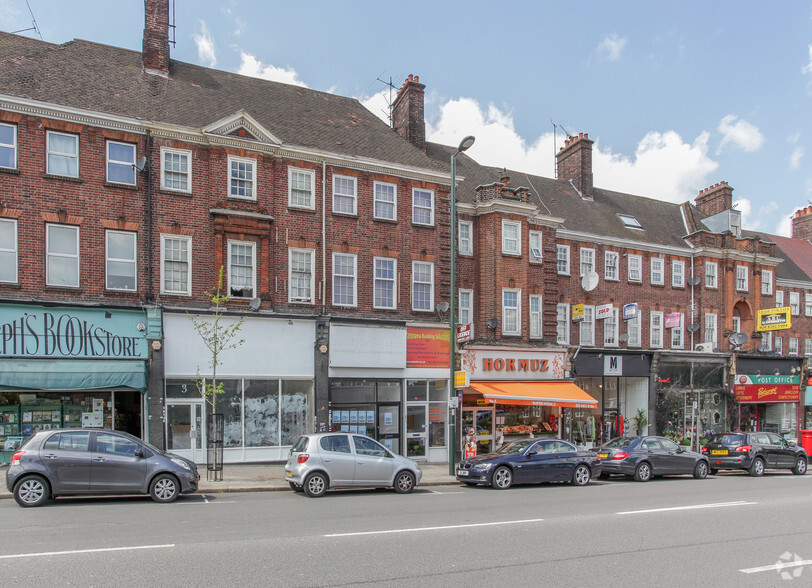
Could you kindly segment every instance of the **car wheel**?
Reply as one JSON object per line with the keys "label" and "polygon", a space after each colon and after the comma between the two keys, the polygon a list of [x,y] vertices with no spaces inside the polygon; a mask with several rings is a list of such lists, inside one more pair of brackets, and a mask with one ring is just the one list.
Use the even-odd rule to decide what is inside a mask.
{"label": "car wheel", "polygon": [[14,485],[13,492],[16,502],[23,507],[36,507],[44,504],[50,499],[50,488],[48,483],[45,479],[38,476],[29,476],[20,480]]}
{"label": "car wheel", "polygon": [[803,475],[806,473],[808,464],[806,456],[800,456],[797,460],[795,465],[792,469],[793,474],[798,475]]}
{"label": "car wheel", "polygon": [[512,485],[513,479],[512,471],[508,467],[502,466],[494,471],[491,482],[492,487],[499,489],[507,489]]}
{"label": "car wheel", "polygon": [[175,477],[169,474],[161,474],[154,479],[150,485],[150,496],[155,502],[164,503],[169,503],[174,501],[179,496],[180,492],[179,482]]}
{"label": "car wheel", "polygon": [[410,472],[404,471],[397,474],[395,479],[394,488],[396,492],[404,494],[411,493],[415,486],[415,476]]}
{"label": "car wheel", "polygon": [[582,486],[586,485],[590,482],[591,474],[590,469],[585,465],[578,465],[574,471],[572,481],[573,485]]}
{"label": "car wheel", "polygon": [[709,471],[709,474],[714,476],[717,475],[719,470],[711,468]]}
{"label": "car wheel", "polygon": [[634,475],[634,479],[639,482],[646,482],[650,480],[652,476],[651,467],[648,462],[642,462],[636,467]]}
{"label": "car wheel", "polygon": [[289,482],[289,485],[292,491],[297,492],[301,491],[302,488],[296,484],[292,482]]}
{"label": "car wheel", "polygon": [[750,476],[757,477],[763,476],[765,467],[764,462],[762,458],[756,458],[753,462],[748,471]]}
{"label": "car wheel", "polygon": [[693,476],[696,479],[705,479],[708,474],[708,464],[704,461],[699,461],[696,465],[694,469]]}
{"label": "car wheel", "polygon": [[308,475],[305,479],[303,489],[306,495],[310,497],[321,497],[326,491],[328,487],[328,481],[325,475],[319,472],[315,472]]}

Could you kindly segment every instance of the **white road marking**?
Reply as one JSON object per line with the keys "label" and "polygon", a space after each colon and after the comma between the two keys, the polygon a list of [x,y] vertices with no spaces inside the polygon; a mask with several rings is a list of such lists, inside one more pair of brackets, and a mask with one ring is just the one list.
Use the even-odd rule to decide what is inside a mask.
{"label": "white road marking", "polygon": [[434,494],[438,495],[455,494],[461,494],[465,492],[463,491],[455,491],[445,492],[433,490],[429,490],[429,493],[421,493],[417,495],[425,495]]}
{"label": "white road marking", "polygon": [[415,532],[441,530],[480,527],[506,525],[528,523],[540,522],[545,519],[532,519],[509,521],[455,525],[415,528],[397,529],[377,531],[354,532],[323,535],[328,538],[336,537],[359,536],[366,535],[389,534]]}
{"label": "white road marking", "polygon": [[775,571],[787,568],[798,567],[808,565],[812,565],[812,560],[804,560],[796,562],[781,562],[771,565],[745,569],[741,569],[740,571],[747,574],[769,571]]}
{"label": "white road marking", "polygon": [[727,507],[749,505],[753,505],[757,504],[756,502],[740,501],[736,501],[734,502],[716,503],[684,506],[630,511],[617,512],[616,515],[638,514],[660,512],[690,510]]}
{"label": "white road marking", "polygon": [[124,547],[105,548],[51,552],[28,553],[18,554],[0,555],[0,559],[9,559],[50,556],[108,552],[139,550],[173,548],[176,544],[165,544],[163,545],[148,545]]}

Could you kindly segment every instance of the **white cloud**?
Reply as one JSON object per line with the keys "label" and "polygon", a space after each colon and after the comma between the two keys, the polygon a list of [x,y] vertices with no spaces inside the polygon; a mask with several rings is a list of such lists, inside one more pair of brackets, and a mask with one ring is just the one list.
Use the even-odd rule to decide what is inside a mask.
{"label": "white cloud", "polygon": [[198,58],[200,62],[209,67],[215,67],[217,63],[216,52],[216,44],[205,22],[200,20],[201,31],[192,35],[198,51]]}
{"label": "white cloud", "polygon": [[742,215],[742,227],[749,230],[770,232],[764,225],[764,219],[772,217],[774,212],[778,210],[778,203],[773,200],[761,205],[754,213],[752,201],[748,199],[744,198],[733,201],[733,207],[741,211]]}
{"label": "white cloud", "polygon": [[602,57],[611,61],[616,61],[620,59],[623,50],[627,43],[627,39],[618,37],[617,33],[613,33],[607,36],[598,44],[597,53]]}
{"label": "white cloud", "polygon": [[790,170],[796,170],[800,168],[800,163],[804,152],[804,148],[799,146],[795,148],[790,156]]}
{"label": "white cloud", "polygon": [[743,150],[749,152],[757,151],[761,148],[764,142],[764,137],[758,128],[746,121],[740,119],[735,115],[727,115],[719,122],[718,131],[724,135],[717,151],[718,155],[726,145],[730,144]]}
{"label": "white cloud", "polygon": [[241,63],[236,73],[243,75],[305,87],[308,87],[304,82],[299,79],[298,74],[295,70],[264,64],[251,54],[241,51]]}
{"label": "white cloud", "polygon": [[390,124],[389,117],[389,104],[390,94],[388,89],[385,89],[367,98],[363,98],[359,99],[363,106],[365,107],[379,118],[388,124]]}
{"label": "white cloud", "polygon": [[802,73],[812,75],[812,44],[808,46],[808,52],[809,62],[801,68]]}
{"label": "white cloud", "polygon": [[787,237],[791,237],[792,227],[792,222],[790,216],[782,216],[781,220],[778,224],[775,230],[775,234],[781,236]]}

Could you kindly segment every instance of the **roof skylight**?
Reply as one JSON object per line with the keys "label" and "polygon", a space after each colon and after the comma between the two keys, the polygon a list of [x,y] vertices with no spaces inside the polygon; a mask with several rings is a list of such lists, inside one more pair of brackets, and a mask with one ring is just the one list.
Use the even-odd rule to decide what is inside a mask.
{"label": "roof skylight", "polygon": [[622,221],[627,228],[642,229],[642,227],[635,217],[630,215],[618,214],[618,216]]}

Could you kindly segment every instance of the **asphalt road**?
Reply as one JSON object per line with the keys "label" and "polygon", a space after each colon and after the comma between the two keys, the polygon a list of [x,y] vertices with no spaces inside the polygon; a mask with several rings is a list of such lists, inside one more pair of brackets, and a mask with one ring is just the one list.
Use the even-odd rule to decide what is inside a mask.
{"label": "asphalt road", "polygon": [[5,586],[411,586],[800,586],[812,583],[812,477],[770,472],[760,480],[733,472],[698,481],[686,477],[657,479],[645,484],[625,480],[595,481],[583,488],[560,484],[518,487],[507,490],[446,486],[419,489],[407,496],[384,490],[336,491],[316,500],[291,492],[184,496],[172,505],[153,504],[148,498],[62,499],[38,509],[22,509],[12,500],[0,500],[0,577]]}

